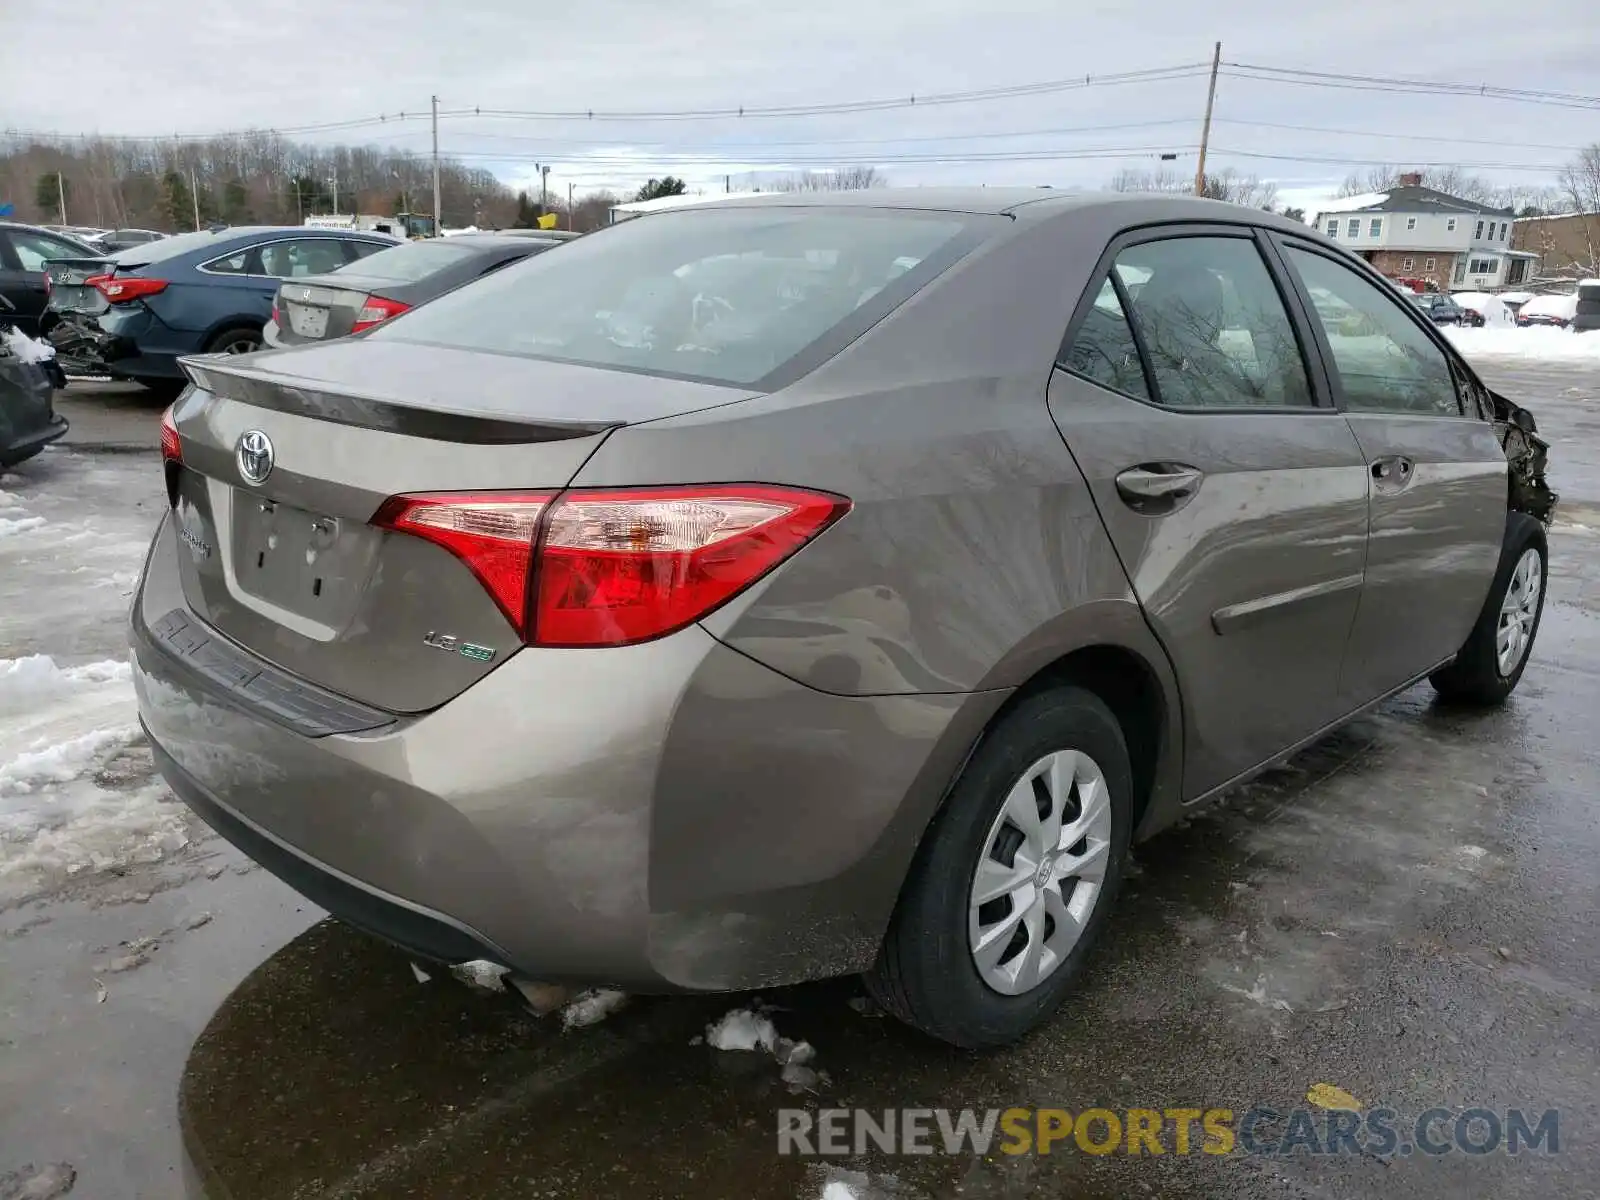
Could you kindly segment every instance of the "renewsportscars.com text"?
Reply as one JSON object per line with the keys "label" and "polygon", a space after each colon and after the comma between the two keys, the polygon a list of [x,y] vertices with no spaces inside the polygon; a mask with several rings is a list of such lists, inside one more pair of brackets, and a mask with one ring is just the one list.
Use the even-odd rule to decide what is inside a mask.
{"label": "renewsportscars.com text", "polygon": [[777,1116],[778,1153],[807,1156],[860,1156],[868,1153],[957,1155],[1083,1153],[1093,1155],[1365,1155],[1381,1157],[1421,1155],[1560,1152],[1559,1112],[1437,1107],[1409,1117],[1386,1107],[1362,1111],[1306,1107],[1283,1110],[1260,1106],[1236,1113],[1234,1109],[1193,1107],[1065,1110],[1056,1108],[960,1109],[780,1109]]}

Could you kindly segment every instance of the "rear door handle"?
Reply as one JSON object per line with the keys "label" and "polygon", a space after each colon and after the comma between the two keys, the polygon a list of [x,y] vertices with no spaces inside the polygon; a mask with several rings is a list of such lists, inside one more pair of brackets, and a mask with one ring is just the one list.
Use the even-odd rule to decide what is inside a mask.
{"label": "rear door handle", "polygon": [[1125,470],[1116,476],[1117,490],[1123,499],[1139,512],[1170,511],[1191,499],[1199,487],[1204,475],[1199,469],[1176,463],[1146,463]]}

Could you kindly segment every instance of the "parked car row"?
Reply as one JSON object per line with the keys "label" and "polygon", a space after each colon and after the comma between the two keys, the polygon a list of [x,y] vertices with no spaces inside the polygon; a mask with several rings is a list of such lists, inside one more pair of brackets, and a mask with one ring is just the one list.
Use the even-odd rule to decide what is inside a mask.
{"label": "parked car row", "polygon": [[[48,243],[33,239],[24,289],[37,313],[33,329],[49,336],[68,371],[136,381],[175,395],[184,385],[179,356],[200,353],[246,354],[267,345],[289,345],[357,333],[469,280],[558,243],[573,235],[547,231],[468,235],[444,241],[403,242],[391,235],[335,228],[245,227],[217,229],[162,238],[105,254],[52,233]],[[361,272],[340,274],[358,263]]]}

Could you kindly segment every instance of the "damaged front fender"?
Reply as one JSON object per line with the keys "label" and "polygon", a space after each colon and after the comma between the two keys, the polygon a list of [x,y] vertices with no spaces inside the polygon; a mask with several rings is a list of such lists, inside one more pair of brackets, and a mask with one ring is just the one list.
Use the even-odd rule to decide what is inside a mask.
{"label": "damaged front fender", "polygon": [[1509,508],[1526,513],[1548,526],[1560,497],[1548,485],[1546,474],[1549,444],[1538,436],[1536,420],[1531,412],[1497,393],[1490,391],[1488,395],[1492,405],[1494,424],[1508,462]]}

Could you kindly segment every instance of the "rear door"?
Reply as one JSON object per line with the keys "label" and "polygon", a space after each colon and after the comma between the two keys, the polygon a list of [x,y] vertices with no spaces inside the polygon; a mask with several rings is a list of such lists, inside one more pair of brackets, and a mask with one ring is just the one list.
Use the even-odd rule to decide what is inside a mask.
{"label": "rear door", "polygon": [[1323,347],[1336,396],[1360,445],[1368,474],[1371,537],[1365,582],[1341,692],[1356,704],[1382,695],[1432,669],[1459,649],[1476,619],[1496,570],[1506,520],[1508,487],[1506,458],[1489,420],[1469,404],[1438,335],[1386,287],[1312,245],[1286,239],[1282,251],[1315,316],[1313,333]]}
{"label": "rear door", "polygon": [[1367,529],[1366,463],[1354,435],[1322,390],[1284,298],[1285,285],[1252,230],[1188,226],[1143,232],[1114,242],[1068,336],[1048,393],[1051,412],[1085,477],[1135,592],[1177,670],[1185,712],[1185,794],[1199,796],[1309,736],[1343,715],[1338,679],[1362,581]]}

